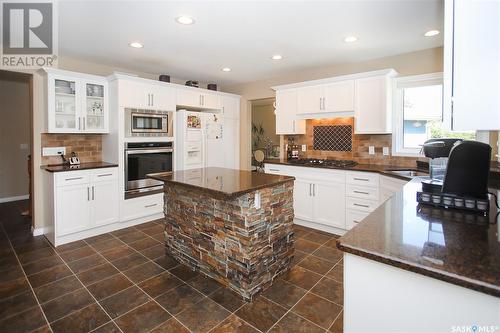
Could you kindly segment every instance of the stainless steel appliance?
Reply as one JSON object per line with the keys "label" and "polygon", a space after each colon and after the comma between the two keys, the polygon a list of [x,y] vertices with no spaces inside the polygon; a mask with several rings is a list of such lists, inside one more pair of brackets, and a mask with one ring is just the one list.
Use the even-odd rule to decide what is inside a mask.
{"label": "stainless steel appliance", "polygon": [[173,137],[173,112],[169,111],[139,109],[125,108],[125,123],[126,137]]}
{"label": "stainless steel appliance", "polygon": [[325,159],[292,159],[288,161],[288,162],[292,164],[309,165],[314,166],[320,166],[328,168],[328,167],[335,168],[348,168],[353,167],[357,165],[357,162],[350,160]]}
{"label": "stainless steel appliance", "polygon": [[146,142],[134,143],[128,142],[125,148],[125,199],[148,194],[156,193],[163,190],[163,182],[147,178],[147,174],[162,172],[172,172],[173,168],[173,147],[172,142]]}

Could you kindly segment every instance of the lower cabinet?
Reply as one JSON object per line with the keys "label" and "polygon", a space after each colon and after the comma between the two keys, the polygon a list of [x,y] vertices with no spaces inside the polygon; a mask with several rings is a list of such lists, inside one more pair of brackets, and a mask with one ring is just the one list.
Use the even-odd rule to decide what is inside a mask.
{"label": "lower cabinet", "polygon": [[295,218],[318,225],[318,229],[329,230],[336,230],[320,227],[325,226],[338,229],[349,230],[366,217],[388,198],[400,190],[408,181],[380,175],[376,173],[370,172],[335,170],[291,166],[287,165],[265,164],[265,173],[291,176],[295,177],[294,190],[294,210]]}
{"label": "lower cabinet", "polygon": [[78,233],[83,232],[102,226],[114,223],[119,221],[119,205],[118,168],[103,168],[90,170],[72,171],[50,174],[46,180],[52,184],[53,192],[49,197],[53,207],[48,207],[47,212],[53,212],[53,222],[49,238],[56,246],[69,241],[85,238],[86,234],[79,238]]}

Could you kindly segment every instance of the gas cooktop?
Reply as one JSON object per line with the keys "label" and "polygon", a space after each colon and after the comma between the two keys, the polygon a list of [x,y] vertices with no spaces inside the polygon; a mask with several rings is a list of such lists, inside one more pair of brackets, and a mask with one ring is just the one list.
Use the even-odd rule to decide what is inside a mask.
{"label": "gas cooktop", "polygon": [[350,160],[323,159],[292,159],[287,161],[292,164],[294,164],[317,166],[329,167],[340,168],[347,168],[356,166],[358,163],[354,161]]}

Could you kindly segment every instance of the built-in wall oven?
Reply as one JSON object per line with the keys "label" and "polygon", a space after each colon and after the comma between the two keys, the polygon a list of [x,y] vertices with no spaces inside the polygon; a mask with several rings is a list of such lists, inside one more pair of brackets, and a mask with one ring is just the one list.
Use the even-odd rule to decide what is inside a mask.
{"label": "built-in wall oven", "polygon": [[126,137],[173,137],[173,112],[167,111],[141,109],[125,108],[125,123]]}
{"label": "built-in wall oven", "polygon": [[125,147],[125,199],[159,192],[163,190],[163,182],[147,178],[147,174],[163,172],[172,172],[173,168],[173,147],[172,142],[128,142]]}

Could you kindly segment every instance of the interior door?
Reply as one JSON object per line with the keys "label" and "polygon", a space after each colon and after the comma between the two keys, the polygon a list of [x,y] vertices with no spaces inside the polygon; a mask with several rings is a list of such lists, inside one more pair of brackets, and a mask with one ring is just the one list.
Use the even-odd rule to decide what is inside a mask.
{"label": "interior door", "polygon": [[345,229],[345,184],[341,183],[316,182],[313,186],[313,208],[315,221],[322,224],[344,229]]}
{"label": "interior door", "polygon": [[304,220],[313,221],[314,217],[313,212],[313,206],[312,199],[313,201],[312,192],[312,185],[310,181],[295,178],[293,195],[294,197],[294,213],[296,218]]}
{"label": "interior door", "polygon": [[113,223],[118,221],[119,203],[119,196],[115,194],[118,192],[118,181],[103,181],[94,183],[91,188],[91,221],[94,226],[98,226]]}
{"label": "interior door", "polygon": [[298,103],[297,114],[317,113],[321,111],[321,106],[322,90],[322,86],[313,86],[311,87],[304,87],[298,89],[298,100],[297,105]]}
{"label": "interior door", "polygon": [[324,86],[324,107],[323,112],[345,112],[354,110],[354,80],[349,80],[345,81],[337,82]]}
{"label": "interior door", "polygon": [[[56,232],[57,236],[61,236],[88,229],[90,225],[90,211],[89,207],[91,198],[90,188],[88,184],[81,184],[79,185],[75,185],[58,187],[56,191],[56,214],[57,218],[56,225]],[[116,191],[113,195],[116,196]]]}

